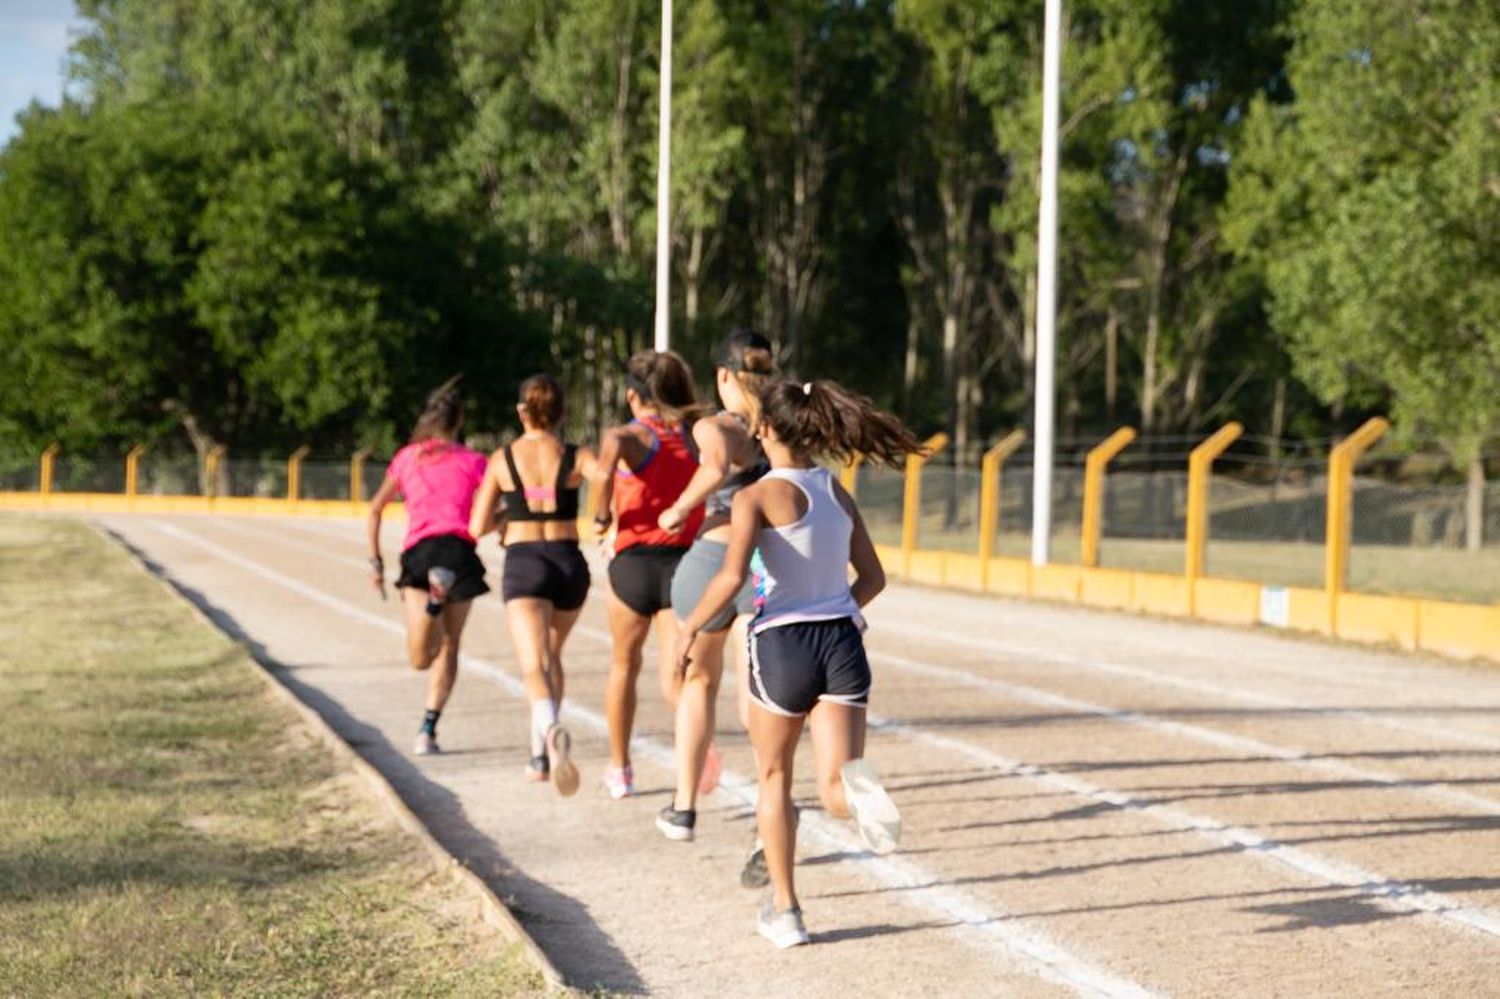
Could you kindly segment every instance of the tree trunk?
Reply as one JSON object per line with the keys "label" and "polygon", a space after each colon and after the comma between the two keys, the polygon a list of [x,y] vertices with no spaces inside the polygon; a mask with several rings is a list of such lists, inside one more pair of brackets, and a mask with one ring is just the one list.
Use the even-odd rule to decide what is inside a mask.
{"label": "tree trunk", "polygon": [[1279,377],[1276,382],[1273,401],[1271,431],[1271,458],[1276,459],[1281,458],[1281,441],[1285,426],[1286,396],[1287,381],[1286,377]]}
{"label": "tree trunk", "polygon": [[691,331],[695,329],[699,315],[700,289],[704,248],[704,228],[700,225],[694,227],[690,240],[689,251],[686,269],[684,315],[687,330]]}
{"label": "tree trunk", "polygon": [[1484,544],[1484,507],[1486,482],[1483,456],[1477,453],[1469,460],[1466,502],[1466,523],[1465,546],[1468,551],[1478,553]]}
{"label": "tree trunk", "polygon": [[914,415],[920,341],[920,320],[917,310],[914,308],[909,312],[903,374],[903,413],[907,422],[911,422]]}
{"label": "tree trunk", "polygon": [[1106,380],[1105,387],[1106,414],[1110,423],[1114,423],[1118,397],[1118,350],[1119,314],[1115,306],[1110,306],[1105,327]]}

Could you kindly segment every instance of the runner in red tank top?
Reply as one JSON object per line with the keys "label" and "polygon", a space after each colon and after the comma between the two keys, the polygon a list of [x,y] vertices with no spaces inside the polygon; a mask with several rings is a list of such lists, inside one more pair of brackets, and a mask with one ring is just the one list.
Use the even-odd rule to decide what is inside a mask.
{"label": "runner in red tank top", "polygon": [[681,493],[696,471],[697,461],[686,425],[698,408],[691,373],[681,357],[671,352],[644,351],[633,356],[626,365],[627,398],[633,421],[606,432],[599,451],[599,468],[615,470],[600,482],[595,524],[600,537],[615,529],[614,555],[608,573],[610,582],[609,619],[613,640],[613,658],[606,694],[612,762],[603,779],[612,797],[619,799],[634,793],[629,747],[636,706],[636,685],[642,664],[642,648],[654,621],[660,653],[659,679],[663,697],[675,708],[679,685],[670,655],[678,625],[671,608],[671,581],[679,560],[690,546],[703,517],[701,506],[691,512],[679,531],[669,531],[657,526],[660,515]]}

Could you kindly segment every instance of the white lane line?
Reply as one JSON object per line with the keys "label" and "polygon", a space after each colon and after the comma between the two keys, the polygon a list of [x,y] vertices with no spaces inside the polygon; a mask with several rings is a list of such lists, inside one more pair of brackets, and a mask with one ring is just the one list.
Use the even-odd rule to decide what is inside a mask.
{"label": "white lane line", "polygon": [[[1033,659],[1067,667],[1076,671],[1108,673],[1157,686],[1172,687],[1226,699],[1264,705],[1306,714],[1311,706],[1320,718],[1342,719],[1402,732],[1490,749],[1500,749],[1500,740],[1467,731],[1392,718],[1356,709],[1323,708],[1293,699],[1227,686],[1210,681],[1195,680],[1137,665],[1046,650],[1037,646],[990,638],[978,639],[952,631],[942,631],[892,620],[888,609],[874,616],[871,623],[880,631],[887,631],[923,640],[936,640],[983,650],[991,654],[1001,653],[1014,659]],[[1172,652],[1181,655],[1181,647]]]}
{"label": "white lane line", "polygon": [[[990,939],[988,951],[1012,960],[1019,954],[1029,959],[1029,970],[1051,981],[1071,988],[1080,994],[1113,997],[1145,997],[1155,993],[1072,954],[1039,932],[978,902],[962,891],[940,885],[940,875],[903,858],[863,856],[855,868],[879,888],[902,889],[900,897],[934,915],[974,929]],[[356,606],[169,523],[148,520],[150,526],[255,575],[360,622],[397,635],[404,635],[403,624]],[[858,855],[865,851],[845,825],[818,812],[806,813],[803,826],[828,848]],[[466,653],[460,655],[464,668],[485,677],[516,697],[525,698],[524,685],[500,666]],[[733,803],[754,808],[755,783],[742,775],[726,770],[721,778],[722,793]],[[632,741],[632,750],[675,773],[672,748],[651,738],[638,737]],[[569,703],[563,713],[572,721],[582,723],[601,735],[607,735],[607,722],[601,714]],[[579,628],[578,632],[607,643],[609,636],[592,628]]]}
{"label": "white lane line", "polygon": [[[1464,927],[1500,937],[1500,915],[1484,908],[1468,907],[1441,894],[1349,864],[1272,840],[1246,829],[1120,791],[1108,789],[1073,776],[1052,771],[1005,756],[967,742],[880,717],[872,712],[869,719],[872,727],[906,740],[955,753],[1010,775],[1019,776],[1116,809],[1144,815],[1172,829],[1187,831],[1206,837],[1219,844],[1283,866],[1332,886],[1352,890],[1394,910],[1431,914]],[[356,560],[282,539],[284,544],[357,565]],[[607,634],[590,628],[578,630],[598,640],[608,641]],[[924,670],[947,670],[928,664],[920,664]],[[976,682],[985,679],[961,674]]]}
{"label": "white lane line", "polygon": [[[1269,758],[1334,777],[1399,789],[1488,814],[1500,814],[1500,801],[1437,781],[1406,776],[1323,758],[1317,753],[1162,717],[1150,713],[1120,709],[960,669],[879,651],[871,642],[870,658],[902,671],[986,691],[1029,704],[1097,717],[1115,723],[1149,730],[1222,749]],[[937,634],[925,628],[893,624],[877,617],[872,624],[872,640],[883,631],[917,633],[969,646],[1013,654],[1016,647],[1001,640],[975,639],[963,635]],[[1035,653],[1035,657],[1051,662],[1077,663],[1089,667],[1094,663],[1055,653]],[[279,538],[294,547],[299,543]]]}
{"label": "white lane line", "polygon": [[968,671],[872,650],[871,659],[902,671],[976,689],[985,690],[1016,701],[1096,717],[1118,724],[1144,729],[1256,757],[1270,758],[1333,776],[1404,790],[1489,814],[1500,815],[1500,802],[1438,781],[1409,777],[1326,759],[1308,751],[1269,743],[1255,738],[1162,718],[1148,713],[1114,708],[1034,687],[975,674]]}

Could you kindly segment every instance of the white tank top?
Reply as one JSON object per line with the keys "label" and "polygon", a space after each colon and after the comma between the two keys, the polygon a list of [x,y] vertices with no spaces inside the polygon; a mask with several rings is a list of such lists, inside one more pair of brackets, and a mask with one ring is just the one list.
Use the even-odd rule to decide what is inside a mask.
{"label": "white tank top", "polygon": [[848,569],[853,521],[835,496],[832,475],[822,467],[806,469],[782,468],[768,471],[763,479],[781,479],[792,483],[805,494],[808,505],[805,515],[789,525],[761,529],[751,564],[757,612],[750,629],[756,631],[793,623],[851,618],[862,631],[865,625],[849,588]]}

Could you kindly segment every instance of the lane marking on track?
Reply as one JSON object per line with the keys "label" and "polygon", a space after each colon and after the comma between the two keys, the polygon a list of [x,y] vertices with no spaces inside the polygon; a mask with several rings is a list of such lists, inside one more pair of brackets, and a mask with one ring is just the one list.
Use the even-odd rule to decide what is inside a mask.
{"label": "lane marking on track", "polygon": [[[1081,779],[1017,760],[958,739],[928,732],[902,722],[886,719],[872,712],[868,715],[871,728],[906,740],[955,753],[1010,775],[1023,777],[1118,810],[1144,815],[1171,828],[1200,835],[1224,846],[1291,869],[1330,886],[1349,889],[1393,910],[1430,914],[1463,927],[1500,937],[1500,914],[1483,908],[1465,906],[1447,896],[1340,861],[1270,839],[1253,831],[1124,792],[1102,787]],[[310,551],[330,559],[361,565],[356,559],[331,554],[326,551],[245,528],[246,533]],[[581,626],[578,631],[604,643],[610,641],[607,633]],[[946,672],[948,668],[919,664],[925,670]],[[987,682],[983,678],[952,671],[973,681]]]}
{"label": "lane marking on track", "polygon": [[1161,718],[1150,713],[1114,708],[1046,690],[892,654],[872,651],[869,658],[905,672],[991,692],[1025,703],[1096,717],[1118,724],[1144,729],[1257,757],[1267,757],[1305,769],[1415,793],[1490,814],[1500,815],[1500,801],[1449,786],[1445,782],[1402,776],[1334,760],[1323,759],[1310,751],[1273,744],[1255,738]]}
{"label": "lane marking on track", "polygon": [[[1308,713],[1308,704],[1293,699],[1226,686],[1209,681],[1194,680],[1135,665],[1045,650],[1035,646],[990,639],[975,639],[965,635],[896,622],[880,614],[871,624],[877,629],[924,640],[936,640],[982,650],[993,655],[999,653],[1015,659],[1033,659],[1067,667],[1078,671],[1107,673],[1157,686],[1173,687],[1223,698],[1287,709],[1304,714]],[[1489,749],[1500,749],[1500,740],[1474,733],[1390,718],[1357,709],[1315,708],[1317,717],[1343,719],[1411,734],[1463,743]]]}
{"label": "lane marking on track", "polygon": [[[1106,997],[1148,997],[1156,993],[1072,954],[1040,932],[990,908],[961,891],[942,884],[941,875],[903,858],[870,856],[845,825],[818,812],[804,813],[803,828],[829,849],[861,855],[855,869],[880,889],[899,889],[903,900],[953,923],[978,931],[990,944],[982,949],[1013,964],[1017,955],[1028,959],[1021,968],[1082,994]],[[355,620],[396,635],[404,635],[404,625],[396,620],[365,610],[170,523],[147,520],[148,525],[176,539]],[[490,680],[514,697],[526,698],[523,683],[500,666],[467,653],[461,653],[462,667]],[[756,797],[755,781],[727,769],[722,776],[720,794],[734,804],[754,808]],[[673,748],[654,739],[639,737],[632,740],[632,750],[675,774]],[[600,735],[607,735],[608,725],[602,714],[568,703],[562,712],[569,720],[580,722]],[[610,636],[591,627],[574,629],[606,644]]]}
{"label": "lane marking on track", "polygon": [[[1434,780],[1410,777],[1334,760],[1322,759],[1317,753],[1162,717],[1149,712],[1116,708],[961,669],[879,651],[873,640],[870,644],[870,658],[902,671],[988,691],[1022,702],[1097,717],[1113,723],[1140,728],[1223,749],[1274,759],[1308,770],[1405,791],[1488,814],[1500,814],[1500,801]],[[989,650],[989,644],[963,636],[939,635],[927,629],[890,624],[877,618],[870,637],[877,640],[881,631],[915,632]],[[1037,653],[1038,657],[1056,662],[1085,663],[1056,653]],[[1007,653],[1015,647],[998,641],[994,644]],[[320,531],[319,537],[332,537]]]}

